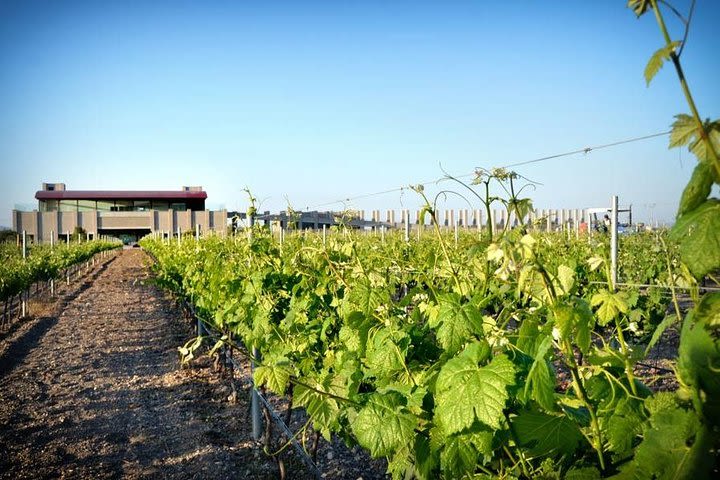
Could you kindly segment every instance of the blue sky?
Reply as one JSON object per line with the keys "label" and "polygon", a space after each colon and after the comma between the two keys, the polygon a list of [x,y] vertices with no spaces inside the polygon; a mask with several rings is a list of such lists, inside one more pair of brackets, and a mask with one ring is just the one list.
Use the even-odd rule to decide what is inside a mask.
{"label": "blue sky", "polygon": [[[208,207],[246,208],[245,186],[263,201],[260,210],[280,210],[290,202],[295,209],[416,208],[421,201],[414,192],[395,192],[342,203],[329,202],[439,178],[444,170],[459,174],[668,130],[674,114],[688,111],[673,69],[666,65],[647,89],[642,75],[647,60],[663,41],[652,15],[638,20],[622,1],[394,2],[48,2],[4,0],[0,6],[0,223],[9,226],[14,204],[34,204],[34,193],[43,181],[64,181],[70,189],[176,189],[183,185],[202,185],[209,194]],[[672,220],[680,193],[696,161],[687,151],[667,150],[667,138],[655,139],[517,168],[518,172],[542,184],[531,194],[538,208],[578,208],[607,205],[612,194],[620,195],[620,204],[632,203],[640,220]],[[702,116],[718,118],[720,57],[715,50],[720,2],[699,0],[682,62]],[[682,25],[666,15],[675,39],[682,37]],[[690,1],[676,1],[676,8],[686,12]],[[447,207],[465,205],[452,199]]]}

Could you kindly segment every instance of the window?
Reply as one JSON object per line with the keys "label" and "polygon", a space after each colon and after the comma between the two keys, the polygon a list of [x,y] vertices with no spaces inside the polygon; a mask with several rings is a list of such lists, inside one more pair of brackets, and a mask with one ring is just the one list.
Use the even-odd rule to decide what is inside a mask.
{"label": "window", "polygon": [[96,208],[96,201],[94,200],[78,200],[78,211],[94,211]]}
{"label": "window", "polygon": [[77,211],[77,200],[60,200],[59,203],[59,210],[63,212],[73,212]]}
{"label": "window", "polygon": [[42,212],[51,212],[58,211],[59,206],[57,200],[45,200],[39,202],[39,210]]}
{"label": "window", "polygon": [[186,204],[184,203],[171,203],[170,205],[170,209],[177,211],[185,211],[186,209]]}
{"label": "window", "polygon": [[111,211],[116,203],[113,201],[97,201],[96,204],[98,210],[105,211]]}
{"label": "window", "polygon": [[134,203],[134,210],[137,211],[147,211],[151,209],[151,202],[148,200],[135,200]]}

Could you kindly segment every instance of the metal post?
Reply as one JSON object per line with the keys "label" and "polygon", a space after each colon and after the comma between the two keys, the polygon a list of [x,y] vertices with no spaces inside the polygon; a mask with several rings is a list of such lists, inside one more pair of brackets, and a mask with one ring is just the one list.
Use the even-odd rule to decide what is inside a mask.
{"label": "metal post", "polygon": [[617,282],[617,256],[618,252],[617,237],[618,201],[618,196],[612,196],[611,213],[611,240],[610,238],[611,246],[611,285],[614,290]]}
{"label": "metal post", "polygon": [[323,245],[325,248],[326,244],[326,226],[324,223],[322,226],[322,239]]}
{"label": "metal post", "polygon": [[[50,293],[51,297],[55,297],[54,278],[50,278]],[[51,230],[50,235],[50,245],[51,253],[54,249],[54,236],[55,234],[53,230]]]}
{"label": "metal post", "polygon": [[[22,257],[24,261],[27,257],[27,235],[25,229],[22,232]],[[22,301],[21,309],[22,313],[22,317],[25,317],[27,313],[27,292],[23,292],[21,295]]]}
{"label": "metal post", "polygon": [[179,226],[178,226],[177,230],[178,242],[178,246],[182,245],[181,244],[181,230]]}
{"label": "metal post", "polygon": [[381,225],[380,227],[381,237],[381,241],[383,245],[385,242],[385,225]]}
{"label": "metal post", "polygon": [[70,241],[70,235],[69,231],[66,231],[66,245],[68,245],[69,247]]}
{"label": "metal post", "polygon": [[405,210],[404,213],[404,218],[405,222],[404,227],[405,232],[404,237],[405,241],[408,242],[410,241],[410,229],[409,214],[409,210]]}
{"label": "metal post", "polygon": [[[263,428],[261,416],[261,409],[260,400],[258,396],[259,394],[253,385],[251,396],[251,407],[252,429],[253,440],[259,440],[263,433]],[[257,348],[253,347],[252,352],[254,358],[251,363],[251,370],[254,371],[255,367],[255,359],[260,360],[260,356]]]}
{"label": "metal post", "polygon": [[200,225],[198,224],[196,224],[195,239],[197,241],[199,240],[200,234]]}

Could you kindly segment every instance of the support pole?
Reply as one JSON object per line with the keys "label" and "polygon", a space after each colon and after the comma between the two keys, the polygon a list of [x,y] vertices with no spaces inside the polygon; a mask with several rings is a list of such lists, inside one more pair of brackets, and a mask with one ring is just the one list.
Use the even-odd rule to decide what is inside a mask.
{"label": "support pole", "polygon": [[614,291],[617,282],[617,254],[618,256],[617,233],[618,207],[618,196],[612,196],[611,213],[611,236],[610,240],[611,244],[611,284]]}
{"label": "support pole", "polygon": [[405,233],[404,237],[406,243],[410,241],[410,227],[409,210],[404,210],[404,229]]}
{"label": "support pole", "polygon": [[[253,439],[257,441],[261,438],[263,431],[260,400],[258,396],[259,395],[253,383],[253,387],[251,395],[251,407],[252,429],[252,433]],[[254,358],[251,363],[251,370],[255,370],[255,359],[259,360],[260,356],[257,348],[253,347],[252,352]]]}

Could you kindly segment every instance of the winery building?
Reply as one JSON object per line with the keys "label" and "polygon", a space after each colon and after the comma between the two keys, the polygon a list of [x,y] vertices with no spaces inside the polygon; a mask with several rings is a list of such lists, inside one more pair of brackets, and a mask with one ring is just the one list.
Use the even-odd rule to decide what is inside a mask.
{"label": "winery building", "polygon": [[30,212],[13,210],[13,229],[17,232],[25,231],[34,241],[49,242],[51,238],[62,241],[79,227],[93,238],[104,235],[136,240],[149,233],[160,232],[174,236],[179,232],[195,231],[198,227],[202,232],[214,231],[224,235],[226,229],[227,215],[226,210],[210,211],[205,209],[206,192],[200,187],[184,187],[176,191],[107,191],[67,190],[64,183],[43,183],[42,190],[36,192],[35,197],[38,201],[38,209]]}

